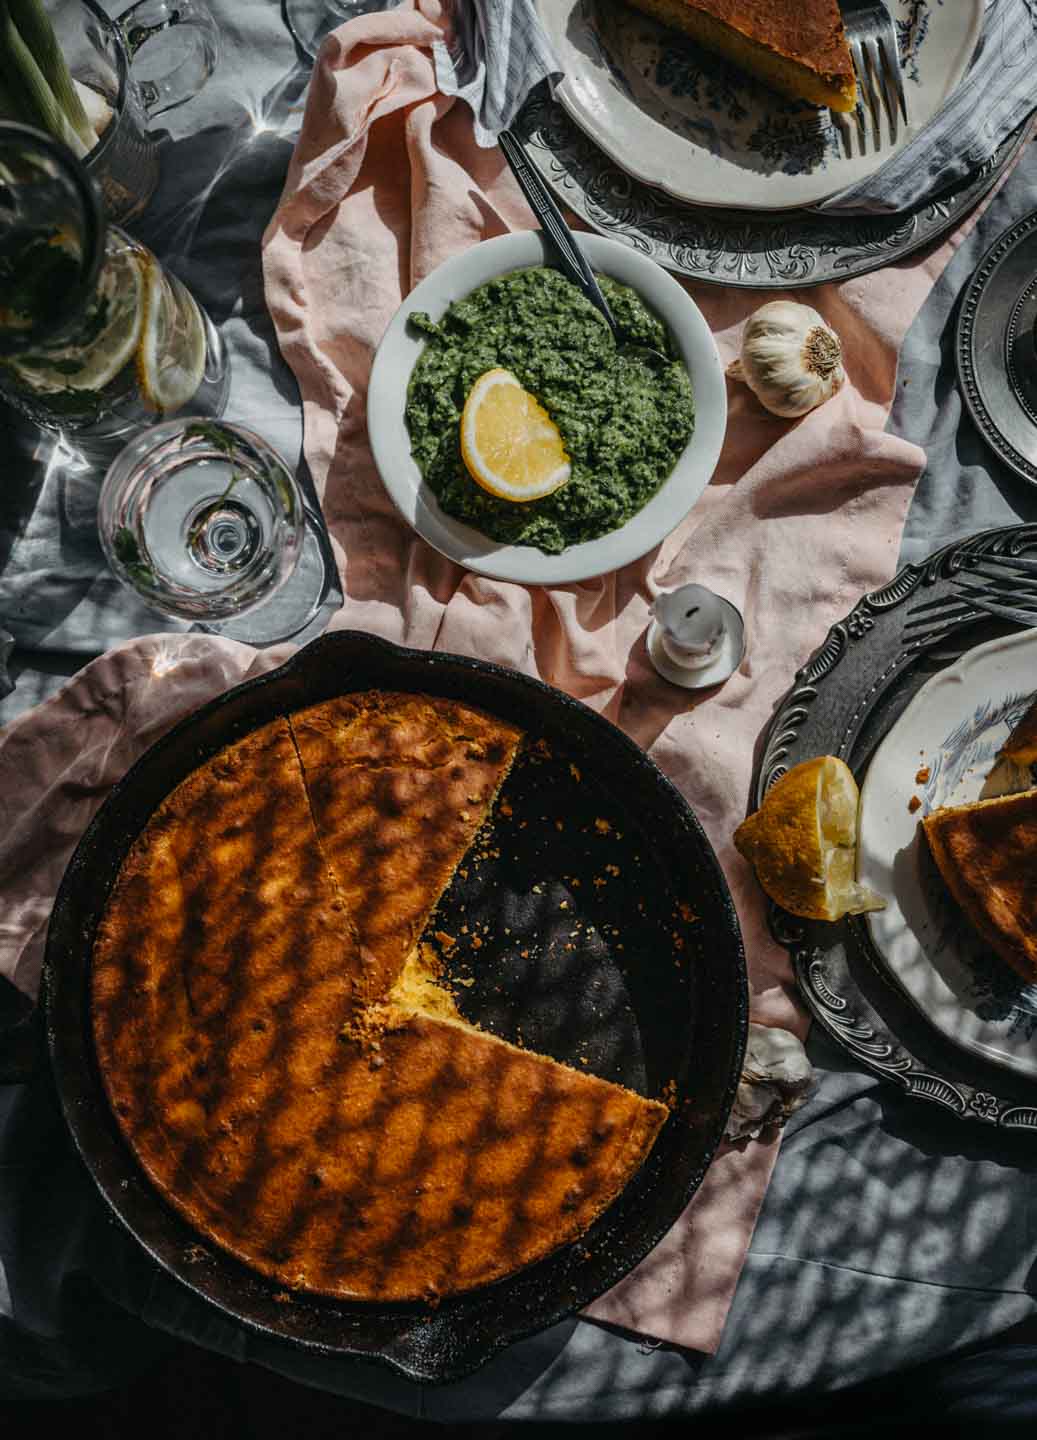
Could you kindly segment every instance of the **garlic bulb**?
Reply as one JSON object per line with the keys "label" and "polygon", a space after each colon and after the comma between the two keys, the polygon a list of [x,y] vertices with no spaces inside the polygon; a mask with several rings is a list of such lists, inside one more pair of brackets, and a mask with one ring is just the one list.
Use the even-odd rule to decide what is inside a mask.
{"label": "garlic bulb", "polygon": [[791,418],[801,416],[822,403],[841,388],[845,380],[840,339],[814,308],[796,302],[774,301],[763,305],[750,316],[744,330],[740,358],[728,367],[728,375],[744,381],[768,410],[782,417]]}
{"label": "garlic bulb", "polygon": [[764,1131],[783,1127],[788,1118],[808,1099],[815,1086],[814,1072],[802,1044],[793,1034],[781,1028],[749,1023],[745,1061],[735,1100],[725,1128],[725,1139],[736,1141],[759,1137]]}

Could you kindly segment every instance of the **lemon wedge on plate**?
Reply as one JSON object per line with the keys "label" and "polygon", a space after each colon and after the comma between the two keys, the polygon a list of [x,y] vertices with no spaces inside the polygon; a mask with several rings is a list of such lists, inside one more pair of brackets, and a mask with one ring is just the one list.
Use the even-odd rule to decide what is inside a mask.
{"label": "lemon wedge on plate", "polygon": [[494,368],[479,376],[467,396],[461,419],[461,449],[464,462],[473,479],[487,492],[511,502],[529,502],[553,493],[568,481],[572,469],[559,430],[543,407],[507,369]]}
{"label": "lemon wedge on plate", "polygon": [[767,793],[760,809],[743,821],[734,834],[734,846],[754,866],[761,888],[790,913],[806,918],[833,921],[847,915],[886,908],[884,899],[856,881],[856,844],[859,791],[849,766],[834,756],[821,756],[799,763],[778,780]]}

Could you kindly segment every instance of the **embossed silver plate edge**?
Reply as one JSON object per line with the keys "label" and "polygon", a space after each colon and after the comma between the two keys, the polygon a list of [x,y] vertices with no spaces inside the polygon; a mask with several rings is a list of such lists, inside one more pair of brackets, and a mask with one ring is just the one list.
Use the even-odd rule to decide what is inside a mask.
{"label": "embossed silver plate edge", "polygon": [[[971,1064],[968,1052],[962,1052],[960,1069],[981,1074],[980,1084],[970,1084],[922,1061],[866,998],[850,971],[846,953],[849,944],[869,953],[866,927],[855,919],[832,926],[812,925],[770,904],[769,919],[772,935],[789,951],[801,995],[811,1014],[834,1040],[869,1071],[897,1085],[909,1096],[937,1105],[960,1118],[987,1123],[1002,1129],[1037,1131],[1037,1088],[1016,1076],[1005,1082],[1014,1094],[1000,1094],[995,1067]],[[827,736],[827,750],[817,742],[799,745],[802,730],[827,685],[845,685],[851,694],[858,694],[861,676],[852,659],[862,646],[888,645],[889,635],[876,634],[876,624],[919,594],[936,601],[949,589],[951,578],[983,556],[1037,553],[1037,524],[1024,524],[984,531],[941,548],[920,563],[904,565],[887,585],[862,597],[849,614],[833,626],[822,645],[798,673],[775,713],[763,743],[751,790],[753,808],[761,802],[769,786],[797,762],[819,753],[832,753],[848,759],[868,713],[921,655],[921,648],[903,650],[886,665],[873,656],[879,676],[866,701],[852,709],[850,724]],[[947,629],[948,638],[974,624],[975,615]],[[893,977],[883,973],[884,982],[898,990]],[[1022,1098],[1029,1090],[1035,1094],[1032,1103]],[[928,1025],[919,1014],[917,1023],[924,1030]]]}
{"label": "embossed silver plate edge", "polygon": [[631,177],[600,151],[542,86],[532,94],[513,126],[529,157],[560,200],[596,231],[625,242],[674,272],[701,281],[747,289],[798,288],[856,277],[894,262],[940,237],[956,224],[988,193],[1029,135],[1032,118],[1023,123],[964,185],[905,216],[846,216],[797,209],[762,213],[685,205]]}

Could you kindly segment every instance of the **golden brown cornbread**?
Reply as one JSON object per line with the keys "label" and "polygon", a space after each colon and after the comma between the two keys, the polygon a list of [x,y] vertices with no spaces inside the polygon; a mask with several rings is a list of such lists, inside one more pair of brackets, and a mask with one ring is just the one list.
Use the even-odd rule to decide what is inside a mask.
{"label": "golden brown cornbread", "polygon": [[[585,1230],[628,1182],[649,1151],[668,1112],[663,1105],[480,1032],[462,1023],[427,958],[405,953],[493,802],[520,737],[515,729],[453,702],[369,692],[276,721],[211,759],[170,794],[129,850],[93,946],[92,1006],[97,1062],[120,1129],[157,1189],[200,1233],[280,1285],[339,1298],[428,1301],[494,1281],[550,1253]],[[353,839],[346,845],[333,827],[341,823]],[[421,881],[423,855],[435,880]]]}
{"label": "golden brown cornbread", "polygon": [[718,53],[780,93],[843,112],[854,110],[857,102],[856,81],[837,0],[625,0],[666,25],[681,31],[703,46]]}
{"label": "golden brown cornbread", "polygon": [[371,998],[381,997],[398,976],[426,920],[482,824],[511,765],[521,734],[515,729],[447,698],[360,691],[293,714],[290,721],[320,842],[359,935],[364,961],[364,989]]}
{"label": "golden brown cornbread", "polygon": [[936,810],[922,822],[932,855],[948,888],[976,932],[1027,981],[1037,980],[1037,789]]}
{"label": "golden brown cornbread", "polygon": [[1012,731],[995,757],[995,762],[980,793],[980,800],[1021,792],[1037,785],[1037,700],[1034,700]]}
{"label": "golden brown cornbread", "polygon": [[1014,728],[999,753],[998,758],[1007,756],[1019,763],[1032,764],[1037,763],[1037,699],[1035,699]]}

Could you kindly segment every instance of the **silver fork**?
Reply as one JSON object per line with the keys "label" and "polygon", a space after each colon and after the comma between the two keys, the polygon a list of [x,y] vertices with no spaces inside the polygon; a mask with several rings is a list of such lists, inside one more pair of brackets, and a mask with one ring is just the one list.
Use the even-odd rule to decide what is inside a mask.
{"label": "silver fork", "polygon": [[960,571],[951,580],[956,596],[924,601],[908,610],[902,633],[903,644],[913,647],[921,647],[933,643],[962,624],[988,615],[1010,621],[1028,628],[1037,626],[1037,556],[985,556],[976,560],[967,571]]}
{"label": "silver fork", "polygon": [[[858,102],[854,115],[860,156],[867,153],[867,135],[866,116],[870,117],[875,152],[882,148],[881,111],[886,113],[891,145],[895,144],[899,133],[898,114],[907,124],[908,118],[906,97],[894,23],[885,5],[878,0],[840,0],[841,11],[858,85]],[[832,111],[833,120],[840,132],[846,154],[852,156],[852,131],[847,115]]]}

